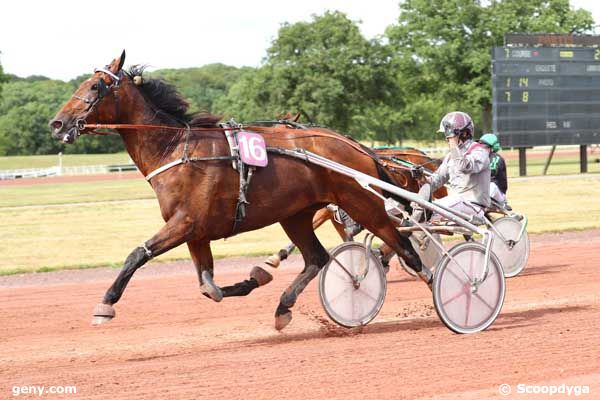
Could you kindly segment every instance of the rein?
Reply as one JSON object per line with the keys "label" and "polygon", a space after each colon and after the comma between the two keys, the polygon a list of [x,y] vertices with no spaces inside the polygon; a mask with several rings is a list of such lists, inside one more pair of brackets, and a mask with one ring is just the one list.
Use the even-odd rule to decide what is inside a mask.
{"label": "rein", "polygon": [[156,125],[134,124],[83,124],[84,129],[93,129],[91,130],[100,129],[146,129],[163,130],[167,130],[180,131],[184,129],[191,132],[202,131],[222,131],[222,132],[234,130],[239,129],[239,127],[236,128],[232,127],[223,128],[219,127],[204,128],[184,127],[177,127],[165,125]]}

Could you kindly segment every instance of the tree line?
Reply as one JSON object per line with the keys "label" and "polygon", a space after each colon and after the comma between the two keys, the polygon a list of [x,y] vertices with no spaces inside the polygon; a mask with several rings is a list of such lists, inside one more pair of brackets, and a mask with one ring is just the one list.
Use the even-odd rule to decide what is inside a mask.
{"label": "tree line", "polygon": [[[313,16],[310,21],[282,25],[259,68],[237,68],[216,63],[196,68],[158,70],[150,74],[174,84],[191,105],[191,110],[212,112],[240,122],[275,118],[288,112],[303,112],[303,121],[320,124],[362,140],[396,144],[408,139],[432,139],[442,114],[454,110],[463,110],[473,116],[479,133],[491,128],[491,47],[503,45],[504,34],[511,32],[588,33],[595,26],[590,11],[572,8],[568,0],[407,0],[399,4],[398,22],[388,27],[382,36],[369,40],[361,34],[358,23],[337,11]],[[73,146],[66,146],[51,139],[47,123],[87,75],[65,82],[38,76],[24,78],[3,74],[0,65],[0,155],[27,154],[48,154],[63,151],[70,153],[95,153],[120,151],[123,147],[118,137],[83,137]]]}

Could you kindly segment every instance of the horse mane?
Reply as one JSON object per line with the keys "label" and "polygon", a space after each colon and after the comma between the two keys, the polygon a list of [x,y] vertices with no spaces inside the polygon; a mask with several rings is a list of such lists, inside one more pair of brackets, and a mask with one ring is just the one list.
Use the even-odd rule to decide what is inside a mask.
{"label": "horse mane", "polygon": [[143,65],[133,65],[126,73],[131,77],[139,76],[143,78],[142,84],[137,86],[144,98],[153,105],[157,112],[157,117],[166,123],[178,122],[195,127],[216,127],[218,122],[221,120],[221,116],[216,116],[204,111],[192,114],[188,112],[190,105],[188,101],[184,99],[174,86],[159,78],[147,78],[142,76],[146,67]]}

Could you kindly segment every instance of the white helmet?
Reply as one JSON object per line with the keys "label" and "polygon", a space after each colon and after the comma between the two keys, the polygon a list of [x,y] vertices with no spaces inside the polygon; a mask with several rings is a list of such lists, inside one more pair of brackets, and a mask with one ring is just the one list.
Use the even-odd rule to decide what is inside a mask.
{"label": "white helmet", "polygon": [[454,111],[456,112],[451,112],[445,115],[441,121],[438,132],[440,133],[444,133],[446,137],[458,136],[463,132],[468,132],[472,137],[474,133],[474,124],[471,118],[467,113],[459,111]]}

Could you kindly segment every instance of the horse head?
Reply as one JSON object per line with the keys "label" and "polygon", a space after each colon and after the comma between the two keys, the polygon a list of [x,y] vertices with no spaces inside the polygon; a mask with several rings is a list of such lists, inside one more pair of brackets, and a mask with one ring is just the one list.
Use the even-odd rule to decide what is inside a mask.
{"label": "horse head", "polygon": [[86,124],[107,124],[116,123],[119,117],[119,102],[117,97],[118,89],[131,83],[131,79],[126,75],[122,69],[125,59],[125,50],[122,54],[105,67],[96,69],[91,77],[82,83],[67,102],[49,123],[52,133],[52,137],[66,143],[72,144],[80,134],[88,133],[91,129],[86,128]]}

